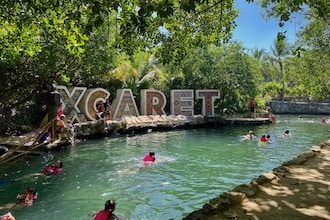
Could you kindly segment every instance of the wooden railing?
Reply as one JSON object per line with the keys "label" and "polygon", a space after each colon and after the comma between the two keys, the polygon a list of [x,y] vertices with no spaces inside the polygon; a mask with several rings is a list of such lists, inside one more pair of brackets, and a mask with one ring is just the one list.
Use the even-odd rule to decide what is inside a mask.
{"label": "wooden railing", "polygon": [[[44,145],[45,143],[41,140],[44,135],[51,130],[52,136],[52,138],[56,137],[56,118],[47,123],[46,125],[41,128],[40,128],[29,138],[25,142],[18,146],[10,150],[4,154],[0,156],[0,164],[3,164],[10,161],[14,159],[25,155],[29,153],[39,147]],[[29,149],[24,149],[22,150],[23,147],[26,147],[27,143],[28,143],[31,142],[33,143],[27,148]]]}

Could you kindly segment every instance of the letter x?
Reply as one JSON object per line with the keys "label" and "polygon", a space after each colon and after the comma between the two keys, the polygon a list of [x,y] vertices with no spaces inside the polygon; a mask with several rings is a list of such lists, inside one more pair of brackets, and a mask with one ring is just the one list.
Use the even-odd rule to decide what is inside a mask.
{"label": "letter x", "polygon": [[66,86],[56,86],[57,91],[58,91],[61,96],[61,99],[63,103],[63,110],[65,115],[69,116],[69,117],[73,122],[76,118],[76,120],[80,121],[81,116],[78,116],[81,112],[78,106],[79,103],[84,94],[87,89],[86,87],[74,87],[71,92],[68,90]]}

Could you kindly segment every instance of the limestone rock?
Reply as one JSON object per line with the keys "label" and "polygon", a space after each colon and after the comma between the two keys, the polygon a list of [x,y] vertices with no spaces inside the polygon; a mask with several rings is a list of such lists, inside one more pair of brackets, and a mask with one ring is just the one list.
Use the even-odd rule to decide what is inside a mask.
{"label": "limestone rock", "polygon": [[267,182],[271,182],[272,180],[276,179],[276,175],[274,173],[268,172],[270,173],[265,173],[259,176],[256,180],[259,185],[261,185]]}
{"label": "limestone rock", "polygon": [[258,191],[258,187],[256,185],[252,184],[243,184],[241,185],[240,185],[234,188],[233,191],[244,193],[246,197],[249,197],[247,198],[254,196]]}
{"label": "limestone rock", "polygon": [[295,165],[299,165],[307,161],[307,158],[305,156],[301,155],[293,159],[283,163],[284,166]]}
{"label": "limestone rock", "polygon": [[311,158],[317,155],[316,154],[314,151],[310,150],[309,150],[305,152],[304,151],[303,156],[307,158]]}

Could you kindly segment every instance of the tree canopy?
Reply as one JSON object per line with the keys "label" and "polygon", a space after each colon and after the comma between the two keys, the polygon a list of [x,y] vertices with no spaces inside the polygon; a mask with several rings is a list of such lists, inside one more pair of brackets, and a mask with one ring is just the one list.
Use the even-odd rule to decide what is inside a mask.
{"label": "tree canopy", "polygon": [[[21,1],[3,0],[0,4],[0,84],[2,88],[0,95],[0,113],[7,121],[12,115],[12,109],[31,103],[35,94],[47,83],[71,85],[104,87],[112,92],[125,86],[132,87],[138,95],[138,89],[147,87],[168,89],[176,87],[183,87],[197,88],[209,85],[222,91],[224,105],[231,103],[233,111],[244,109],[243,103],[248,97],[243,93],[251,90],[253,95],[262,94],[268,97],[280,94],[306,96],[320,99],[329,97],[329,25],[330,7],[328,1],[302,0],[287,1],[283,0],[263,0],[257,1],[270,16],[280,17],[280,25],[291,19],[291,14],[297,12],[305,14],[308,23],[294,46],[282,56],[261,53],[249,54],[244,52],[244,46],[231,42],[232,33],[236,25],[235,21],[239,12],[235,7],[233,0],[153,0],[149,1],[131,0],[124,1],[120,0],[60,0],[56,1],[36,0]],[[280,34],[281,38],[277,39],[279,44],[285,42],[285,34]],[[232,94],[233,100],[229,102],[225,94]],[[197,61],[194,56],[202,59]],[[123,81],[123,76],[129,76]]]}

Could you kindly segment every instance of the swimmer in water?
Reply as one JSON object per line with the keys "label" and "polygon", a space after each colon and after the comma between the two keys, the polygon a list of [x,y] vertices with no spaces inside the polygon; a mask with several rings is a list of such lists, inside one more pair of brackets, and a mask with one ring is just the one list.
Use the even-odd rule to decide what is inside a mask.
{"label": "swimmer in water", "polygon": [[32,177],[45,176],[50,177],[48,176],[56,175],[60,174],[63,170],[63,162],[61,161],[57,161],[56,163],[46,166],[38,173],[34,173],[27,175],[24,176],[16,179],[13,181],[18,181],[24,179],[26,179]]}
{"label": "swimmer in water", "polygon": [[290,133],[289,130],[285,130],[287,131],[284,131],[282,135],[278,136],[281,138],[289,138],[290,137]]}
{"label": "swimmer in water", "polygon": [[45,174],[47,176],[53,175],[57,175],[61,173],[63,169],[63,162],[59,161],[58,161],[55,163],[47,166],[42,169],[41,173]]}
{"label": "swimmer in water", "polygon": [[36,200],[38,198],[38,194],[35,188],[29,187],[25,189],[24,194],[18,194],[16,198],[17,198],[17,204],[25,204],[32,205],[34,200]]}
{"label": "swimmer in water", "polygon": [[323,124],[327,123],[327,119],[325,118],[326,117],[322,118],[320,122]]}
{"label": "swimmer in water", "polygon": [[105,206],[103,210],[98,211],[94,218],[94,220],[115,220],[119,219],[113,212],[115,211],[115,207],[116,205],[115,201],[111,199],[106,201]]}
{"label": "swimmer in water", "polygon": [[31,187],[26,187],[23,194],[18,194],[16,197],[17,200],[16,203],[9,203],[5,205],[0,207],[0,210],[4,209],[8,209],[16,207],[25,206],[31,206],[36,199],[38,198],[38,194],[35,188]]}
{"label": "swimmer in water", "polygon": [[262,135],[260,139],[260,142],[264,142],[267,143],[267,140],[266,135]]}
{"label": "swimmer in water", "polygon": [[269,134],[268,134],[266,138],[268,143],[272,143],[272,140]]}
{"label": "swimmer in water", "polygon": [[150,163],[155,162],[156,158],[155,157],[155,153],[152,151],[150,152],[144,156],[143,161],[145,163]]}
{"label": "swimmer in water", "polygon": [[255,139],[255,134],[254,136],[253,131],[249,131],[247,135],[242,138],[242,140],[251,140]]}
{"label": "swimmer in water", "polygon": [[0,220],[15,220],[15,217],[10,213],[12,212],[8,212],[5,214],[0,216]]}

